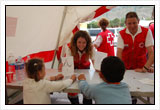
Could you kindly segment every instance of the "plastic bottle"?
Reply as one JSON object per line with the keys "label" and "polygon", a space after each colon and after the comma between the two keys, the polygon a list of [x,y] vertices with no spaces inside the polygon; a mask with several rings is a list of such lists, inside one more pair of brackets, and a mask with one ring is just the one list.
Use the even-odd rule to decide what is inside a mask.
{"label": "plastic bottle", "polygon": [[27,58],[25,62],[26,63],[30,60],[30,56],[27,56]]}
{"label": "plastic bottle", "polygon": [[25,73],[24,70],[24,61],[21,56],[19,56],[15,64],[16,75],[16,79],[19,80],[23,80],[25,76],[24,73]]}
{"label": "plastic bottle", "polygon": [[[26,68],[26,66],[24,64],[24,71],[25,77],[27,77]],[[27,58],[25,62],[26,65],[26,62],[27,64],[30,59],[31,59],[30,56],[27,56]]]}

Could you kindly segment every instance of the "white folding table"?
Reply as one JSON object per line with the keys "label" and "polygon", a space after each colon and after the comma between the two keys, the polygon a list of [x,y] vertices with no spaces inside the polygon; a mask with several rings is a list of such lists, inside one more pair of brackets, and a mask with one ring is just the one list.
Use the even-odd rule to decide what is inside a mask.
{"label": "white folding table", "polygon": [[[140,81],[146,79],[147,79],[151,81],[154,81],[154,73],[142,73],[136,72],[133,70],[128,70],[125,72],[124,79],[123,78],[122,82],[126,82],[129,86],[129,89],[132,96],[135,96],[145,103],[149,104],[150,102],[149,97],[154,97],[154,84],[146,84]],[[93,69],[78,69],[74,71],[76,75],[77,76],[82,73],[84,73],[86,77],[86,81],[90,84],[96,84],[102,82],[101,78],[99,77],[98,72],[97,72]],[[70,93],[80,93],[80,91],[78,87],[78,78],[70,87],[66,88],[63,92]],[[6,86],[7,88],[18,89],[23,89],[23,80],[19,81],[16,81],[11,83],[7,83]],[[58,72],[58,70],[52,69],[46,69],[46,77],[52,76],[62,72]],[[143,98],[143,97],[147,97],[147,100]],[[66,76],[63,80],[67,78]]]}

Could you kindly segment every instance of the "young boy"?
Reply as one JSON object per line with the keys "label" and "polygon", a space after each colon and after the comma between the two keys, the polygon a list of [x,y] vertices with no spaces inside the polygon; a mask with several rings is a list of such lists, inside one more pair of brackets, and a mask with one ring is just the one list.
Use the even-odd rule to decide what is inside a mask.
{"label": "young boy", "polygon": [[104,58],[101,64],[101,72],[99,72],[99,74],[100,78],[105,82],[99,83],[101,84],[90,85],[86,82],[86,78],[85,78],[84,74],[82,74],[78,76],[79,82],[79,87],[82,93],[86,96],[90,98],[94,99],[96,104],[131,104],[131,98],[130,93],[128,87],[126,83],[120,81],[124,78],[123,77],[125,72],[125,67],[123,62],[117,57],[113,56],[109,56],[109,57]]}

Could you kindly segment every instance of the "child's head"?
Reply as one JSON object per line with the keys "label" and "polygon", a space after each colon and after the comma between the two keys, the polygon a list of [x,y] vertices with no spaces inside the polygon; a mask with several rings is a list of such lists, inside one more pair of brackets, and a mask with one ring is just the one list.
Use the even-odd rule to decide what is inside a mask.
{"label": "child's head", "polygon": [[109,56],[109,57],[104,58],[101,64],[101,72],[104,78],[109,82],[120,82],[123,78],[125,71],[125,66],[123,62],[117,57],[113,56]]}
{"label": "child's head", "polygon": [[74,35],[71,40],[71,42],[70,46],[72,55],[75,56],[78,51],[78,50],[82,52],[85,51],[88,56],[92,56],[92,47],[91,38],[87,32],[85,31],[80,31],[82,30],[78,31],[74,34]]}
{"label": "child's head", "polygon": [[105,18],[103,18],[99,20],[98,24],[104,31],[109,24],[109,21]]}
{"label": "child's head", "polygon": [[36,58],[34,59],[30,59],[26,64],[26,68],[27,76],[30,78],[35,79],[35,81],[39,81],[39,80],[44,78],[45,74],[45,67],[43,61],[40,59]]}

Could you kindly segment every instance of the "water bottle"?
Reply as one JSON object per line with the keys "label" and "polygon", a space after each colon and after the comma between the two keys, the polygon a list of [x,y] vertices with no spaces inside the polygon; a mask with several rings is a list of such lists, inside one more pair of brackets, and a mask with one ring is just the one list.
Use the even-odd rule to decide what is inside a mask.
{"label": "water bottle", "polygon": [[12,75],[13,76],[11,80],[15,81],[16,79],[15,66],[15,58],[13,54],[14,53],[9,53],[9,57],[7,58],[8,64],[8,73],[9,71]]}
{"label": "water bottle", "polygon": [[23,80],[25,76],[24,73],[25,75],[24,66],[24,61],[21,56],[19,56],[15,64],[16,75],[16,79],[19,80]]}
{"label": "water bottle", "polygon": [[[27,56],[27,60],[26,58],[25,64],[28,63],[29,60],[31,59],[30,56]],[[24,72],[26,78],[27,76],[26,69],[26,65],[24,65]]]}
{"label": "water bottle", "polygon": [[27,58],[25,62],[27,63],[30,59],[30,56],[27,56]]}

